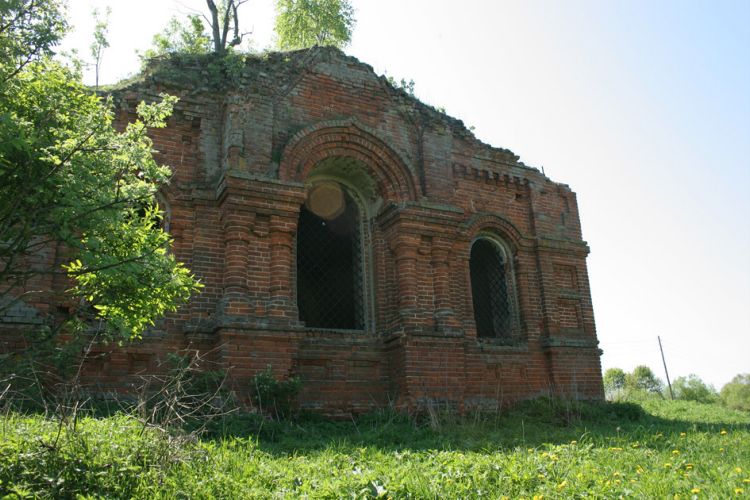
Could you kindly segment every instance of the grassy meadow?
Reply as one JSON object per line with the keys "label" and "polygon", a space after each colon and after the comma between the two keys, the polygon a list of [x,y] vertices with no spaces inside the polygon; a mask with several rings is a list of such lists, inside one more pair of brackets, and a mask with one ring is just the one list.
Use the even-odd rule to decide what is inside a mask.
{"label": "grassy meadow", "polygon": [[750,498],[750,413],[725,409],[719,405],[651,400],[640,403],[576,404],[536,399],[500,415],[471,415],[460,417],[435,412],[420,419],[387,412],[369,415],[351,421],[335,422],[310,417],[279,422],[248,415],[230,417],[209,425],[201,435],[145,426],[132,416],[118,415],[100,418],[81,416],[75,421],[62,422],[40,416],[6,412],[0,423],[0,498],[432,498],[617,498],[625,496],[644,498]]}

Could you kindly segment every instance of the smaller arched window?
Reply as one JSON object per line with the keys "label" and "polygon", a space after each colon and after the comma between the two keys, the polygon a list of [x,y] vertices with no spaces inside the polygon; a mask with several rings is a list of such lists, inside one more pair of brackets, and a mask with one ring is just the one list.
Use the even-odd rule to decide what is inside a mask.
{"label": "smaller arched window", "polygon": [[511,340],[519,336],[519,327],[513,267],[510,253],[505,245],[491,238],[481,237],[474,242],[471,248],[470,259],[470,275],[475,324],[478,338],[494,338],[506,340]]}

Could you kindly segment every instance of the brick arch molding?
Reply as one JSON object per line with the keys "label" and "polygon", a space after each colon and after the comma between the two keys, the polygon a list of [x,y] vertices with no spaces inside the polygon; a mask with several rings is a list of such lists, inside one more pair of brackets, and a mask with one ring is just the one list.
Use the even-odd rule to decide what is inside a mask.
{"label": "brick arch molding", "polygon": [[502,217],[495,214],[480,213],[473,216],[462,225],[460,232],[462,237],[465,242],[469,242],[481,232],[487,232],[494,233],[506,243],[514,253],[519,249],[528,246],[532,242],[519,231],[514,224]]}
{"label": "brick arch molding", "polygon": [[323,122],[303,129],[292,137],[284,150],[279,167],[279,178],[283,181],[291,181],[304,182],[314,167],[322,160],[332,157],[348,157],[361,161],[366,167],[368,172],[376,182],[381,195],[387,200],[397,202],[417,200],[418,196],[413,174],[399,155],[382,140],[352,120]]}

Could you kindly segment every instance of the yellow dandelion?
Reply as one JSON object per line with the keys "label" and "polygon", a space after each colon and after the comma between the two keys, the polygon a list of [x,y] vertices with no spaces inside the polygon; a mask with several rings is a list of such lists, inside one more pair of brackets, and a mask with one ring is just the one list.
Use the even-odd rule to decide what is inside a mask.
{"label": "yellow dandelion", "polygon": [[577,443],[577,441],[575,440],[573,440],[569,443],[572,445],[578,444]]}
{"label": "yellow dandelion", "polygon": [[684,432],[680,432],[680,437],[686,437],[686,433]]}
{"label": "yellow dandelion", "polygon": [[613,451],[618,452],[624,450],[620,447],[611,447],[610,446],[609,451]]}
{"label": "yellow dandelion", "polygon": [[749,484],[750,482],[750,478],[745,478],[744,480],[743,478],[743,483]]}
{"label": "yellow dandelion", "polygon": [[630,483],[635,483],[638,482],[634,479],[630,479]]}
{"label": "yellow dandelion", "polygon": [[684,471],[683,475],[686,479],[687,478],[690,476],[689,473],[685,472]]}
{"label": "yellow dandelion", "polygon": [[615,479],[615,484],[621,484],[621,480],[619,479]]}
{"label": "yellow dandelion", "polygon": [[544,475],[540,473],[540,474],[537,475],[538,479],[544,479],[545,477]]}
{"label": "yellow dandelion", "polygon": [[734,490],[735,494],[742,494],[744,491],[744,489],[742,488],[735,488]]}
{"label": "yellow dandelion", "polygon": [[734,471],[737,473],[742,473],[742,468],[740,467],[735,467]]}
{"label": "yellow dandelion", "polygon": [[632,444],[631,447],[635,449],[639,448],[640,446],[639,444],[635,443],[636,444]]}
{"label": "yellow dandelion", "polygon": [[696,494],[701,492],[700,488],[696,487],[691,489],[691,493],[692,493]]}
{"label": "yellow dandelion", "polygon": [[723,429],[720,431],[720,435],[726,435],[727,433],[727,431]]}
{"label": "yellow dandelion", "polygon": [[533,498],[533,500],[543,500],[543,495],[534,495]]}
{"label": "yellow dandelion", "polygon": [[694,466],[692,463],[687,463],[686,462],[685,467],[687,470],[692,470]]}
{"label": "yellow dandelion", "polygon": [[665,468],[667,468],[667,469],[672,467],[672,464],[670,463],[666,463],[662,466]]}
{"label": "yellow dandelion", "polygon": [[674,494],[673,496],[673,500],[679,500],[680,498],[681,497],[677,494]]}
{"label": "yellow dandelion", "polygon": [[726,450],[722,447],[720,448],[719,449],[720,452],[724,452]]}
{"label": "yellow dandelion", "polygon": [[613,474],[613,476],[618,477],[621,475],[619,471],[615,471]]}
{"label": "yellow dandelion", "polygon": [[562,482],[557,485],[557,489],[560,490],[564,489],[567,485],[567,480],[563,480]]}
{"label": "yellow dandelion", "polygon": [[675,449],[675,450],[672,451],[672,454],[675,455],[679,455],[680,451]]}

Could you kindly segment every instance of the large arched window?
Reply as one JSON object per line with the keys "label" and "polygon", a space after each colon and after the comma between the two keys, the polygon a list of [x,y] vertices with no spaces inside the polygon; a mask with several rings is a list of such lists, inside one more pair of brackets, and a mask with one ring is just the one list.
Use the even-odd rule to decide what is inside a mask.
{"label": "large arched window", "polygon": [[306,203],[301,207],[297,237],[297,301],[300,319],[308,327],[344,329],[364,329],[363,264],[361,217],[360,208],[344,186],[334,181],[326,181],[315,184],[309,189]]}
{"label": "large arched window", "polygon": [[518,336],[518,320],[512,264],[509,252],[505,246],[493,239],[483,237],[476,240],[471,247],[470,260],[470,274],[473,306],[477,337],[482,338],[496,338],[506,340],[510,340]]}

